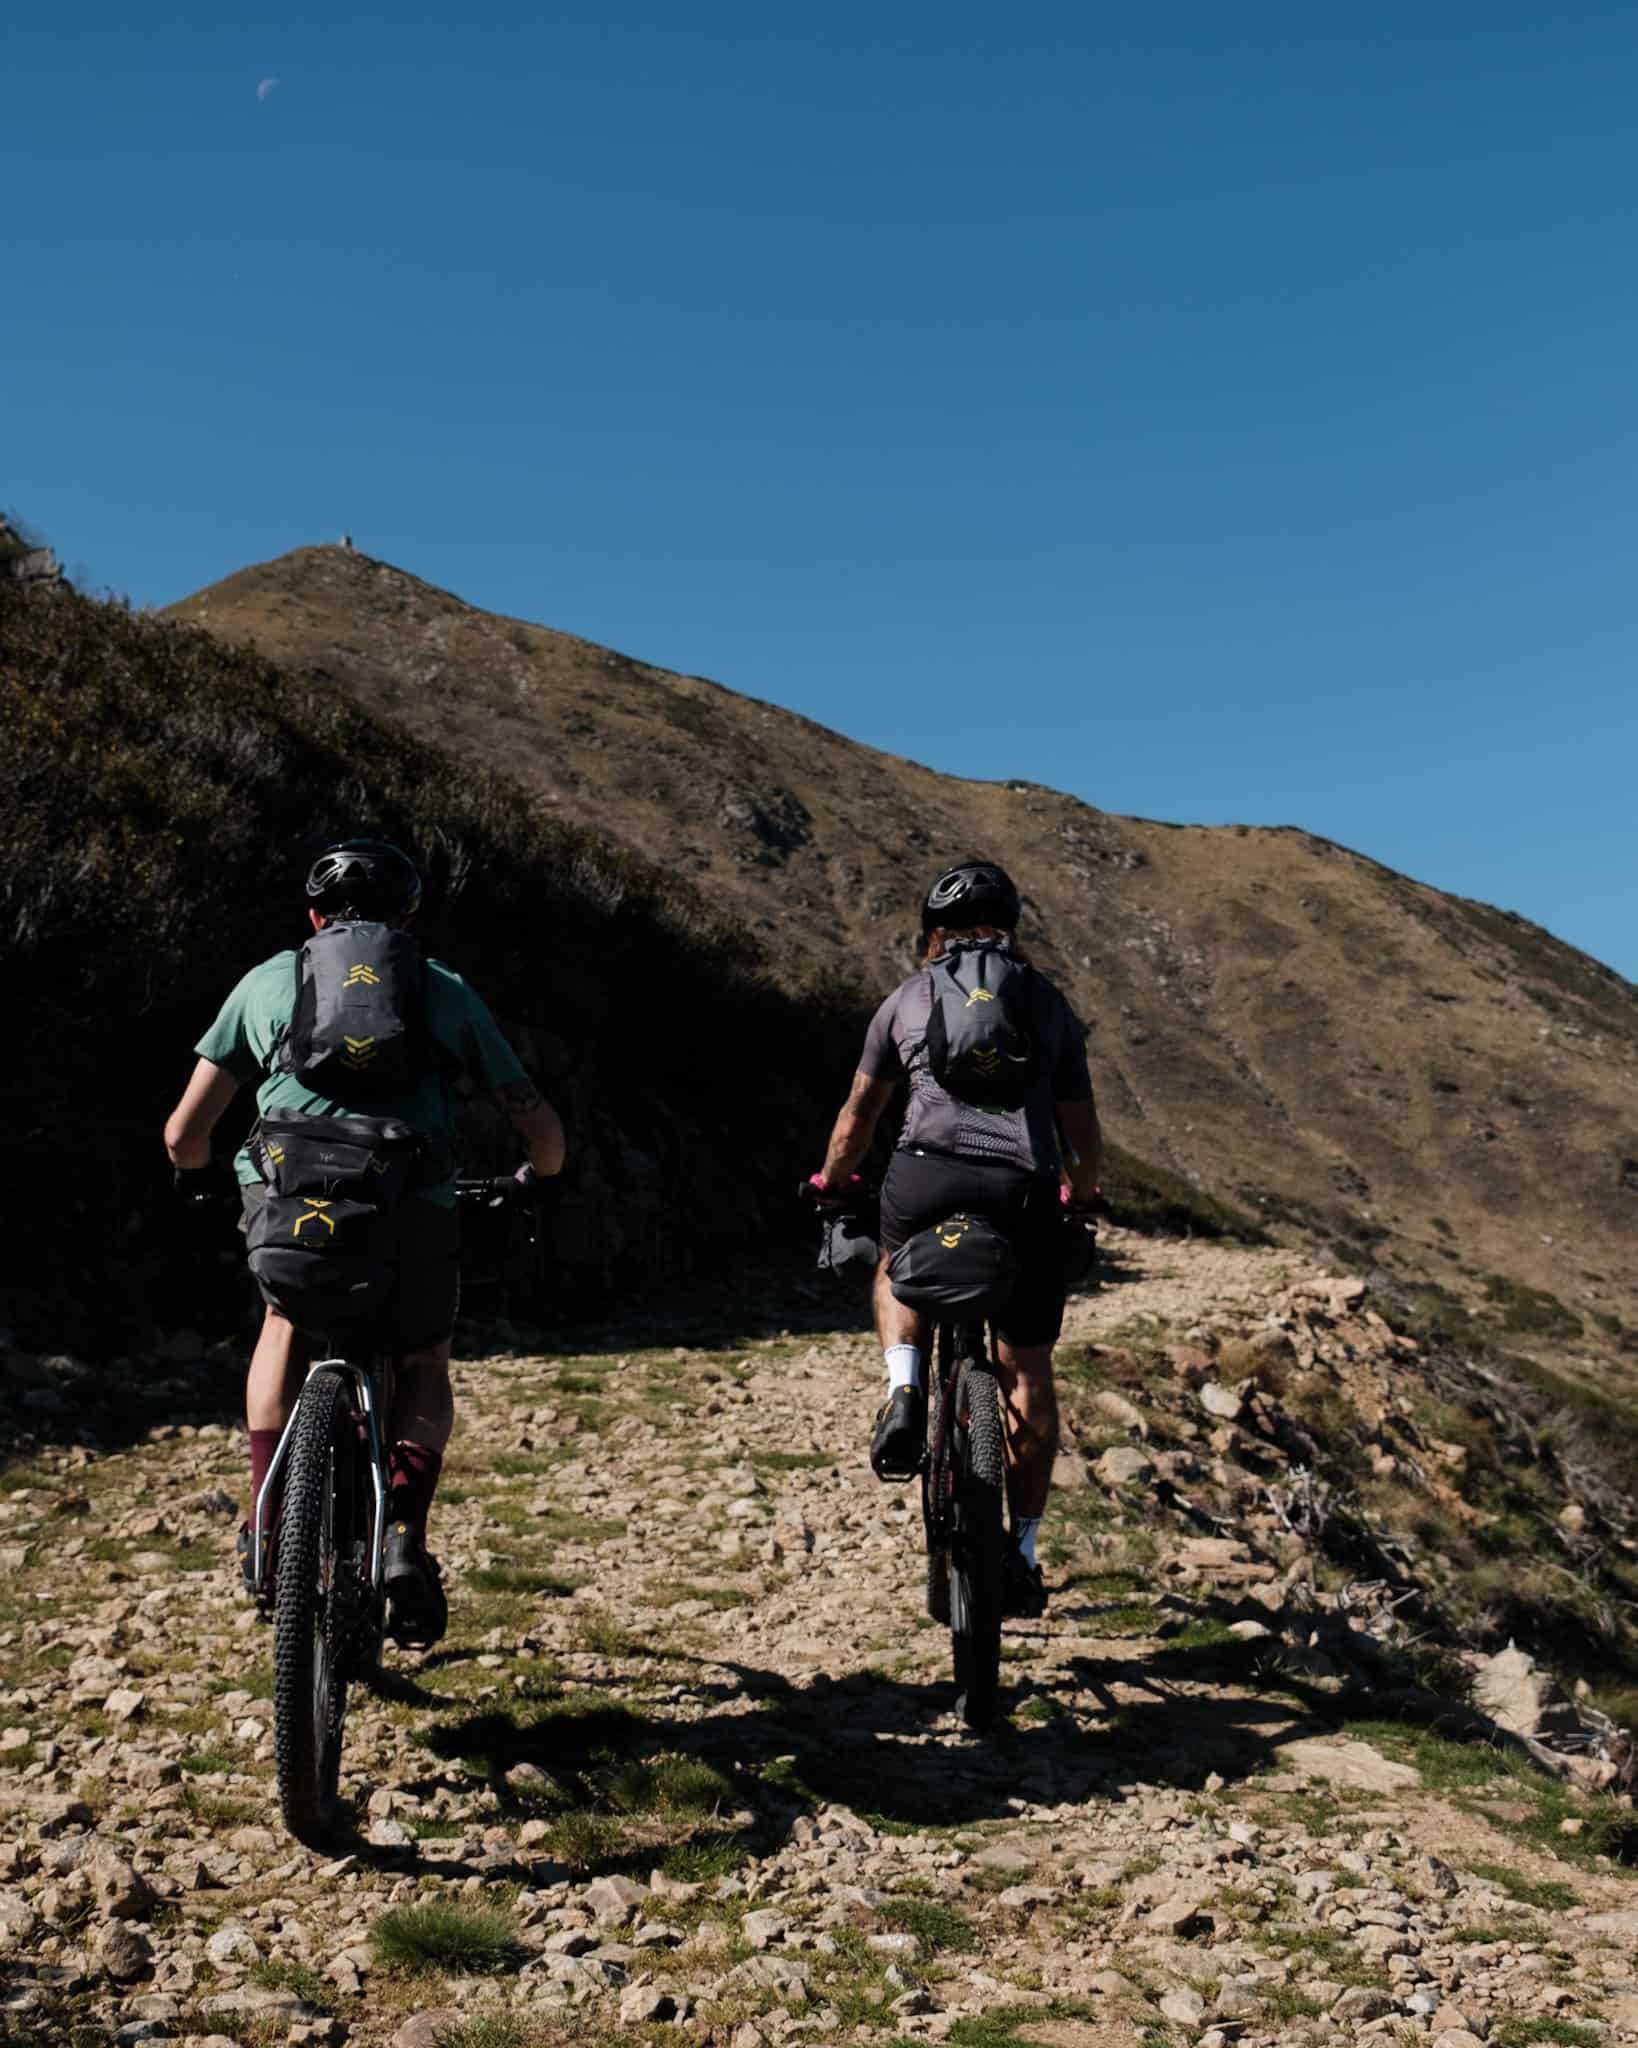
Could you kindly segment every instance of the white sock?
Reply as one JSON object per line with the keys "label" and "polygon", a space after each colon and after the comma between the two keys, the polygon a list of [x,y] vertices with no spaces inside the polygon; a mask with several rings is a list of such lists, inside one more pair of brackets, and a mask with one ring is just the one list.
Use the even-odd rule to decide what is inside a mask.
{"label": "white sock", "polygon": [[919,1347],[907,1343],[886,1348],[884,1355],[888,1373],[889,1394],[905,1386],[920,1387],[922,1372],[921,1353]]}
{"label": "white sock", "polygon": [[1036,1566],[1036,1546],[1041,1517],[1018,1519],[1015,1525],[1015,1533],[1019,1550],[1026,1564],[1032,1568]]}

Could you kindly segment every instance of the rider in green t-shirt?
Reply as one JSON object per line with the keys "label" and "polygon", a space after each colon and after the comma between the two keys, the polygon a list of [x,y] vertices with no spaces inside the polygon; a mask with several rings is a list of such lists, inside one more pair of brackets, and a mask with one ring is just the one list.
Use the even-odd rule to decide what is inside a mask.
{"label": "rider in green t-shirt", "polygon": [[[406,1122],[429,1139],[419,1179],[400,1206],[394,1288],[388,1313],[395,1368],[388,1432],[391,1493],[386,1568],[390,1623],[401,1640],[429,1644],[444,1632],[448,1605],[425,1545],[426,1520],[454,1417],[448,1362],[459,1289],[450,1074],[459,1071],[498,1100],[521,1135],[535,1176],[555,1176],[564,1161],[564,1135],[557,1114],[536,1089],[481,998],[453,970],[433,959],[424,962],[425,1027],[440,1057],[395,1096],[371,1096],[368,1108],[316,1094],[278,1061],[294,1006],[297,955],[285,950],[247,972],[195,1049],[198,1064],[165,1128],[166,1149],[181,1174],[208,1166],[211,1133],[240,1087],[255,1083],[262,1114],[392,1117]],[[308,875],[306,892],[312,929],[341,917],[405,925],[420,903],[421,881],[408,857],[383,841],[350,840],[326,849]],[[309,1363],[309,1347],[290,1322],[269,1305],[250,1365],[247,1388],[253,1508]],[[248,1154],[241,1149],[235,1162],[247,1224],[267,1192]]]}

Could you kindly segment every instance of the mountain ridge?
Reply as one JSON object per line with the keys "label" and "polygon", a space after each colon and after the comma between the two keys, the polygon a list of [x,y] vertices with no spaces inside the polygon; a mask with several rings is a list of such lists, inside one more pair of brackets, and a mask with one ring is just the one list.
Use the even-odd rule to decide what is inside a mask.
{"label": "mountain ridge", "polygon": [[690,877],[755,937],[788,988],[843,977],[883,989],[913,966],[916,908],[927,879],[945,859],[980,850],[1008,863],[1025,894],[1024,943],[1091,1022],[1094,1071],[1111,1136],[1240,1209],[1398,1280],[1432,1313],[1476,1318],[1496,1336],[1582,1350],[1598,1365],[1638,1326],[1638,1295],[1623,1256],[1638,1196],[1638,988],[1516,914],[1440,891],[1302,826],[1198,826],[1124,817],[1026,779],[955,779],[708,679],[671,672],[552,628],[487,613],[403,571],[344,548],[311,548],[250,567],[170,607],[167,613],[318,677],[460,760],[502,771],[544,811],[578,822]]}

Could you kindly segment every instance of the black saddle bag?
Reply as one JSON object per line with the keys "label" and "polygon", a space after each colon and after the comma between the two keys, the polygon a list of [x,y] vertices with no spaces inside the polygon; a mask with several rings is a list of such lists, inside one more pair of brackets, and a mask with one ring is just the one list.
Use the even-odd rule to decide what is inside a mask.
{"label": "black saddle bag", "polygon": [[934,1317],[955,1314],[987,1317],[1000,1311],[1011,1293],[1018,1274],[1018,1259],[1009,1240],[988,1218],[958,1213],[908,1238],[890,1258],[888,1272],[893,1295],[906,1306]]}
{"label": "black saddle bag", "polygon": [[399,1209],[424,1142],[421,1134],[398,1120],[290,1115],[260,1119],[246,1147],[268,1190],[247,1231],[250,1268],[265,1301],[305,1332],[321,1335],[352,1332],[378,1314],[388,1301],[393,1281]]}

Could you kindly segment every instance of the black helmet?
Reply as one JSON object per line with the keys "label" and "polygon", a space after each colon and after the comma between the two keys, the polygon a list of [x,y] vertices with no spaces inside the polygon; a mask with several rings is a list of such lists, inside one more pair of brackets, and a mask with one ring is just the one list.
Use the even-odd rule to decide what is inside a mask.
{"label": "black helmet", "polygon": [[353,838],[327,847],[314,863],[306,879],[306,896],[311,907],[330,917],[350,917],[379,920],[407,918],[420,905],[421,881],[415,866],[401,850],[386,841]]}
{"label": "black helmet", "polygon": [[932,884],[922,907],[922,930],[924,935],[939,926],[955,930],[990,925],[1010,931],[1016,928],[1022,909],[1018,890],[1003,868],[995,864],[973,861],[947,868]]}

